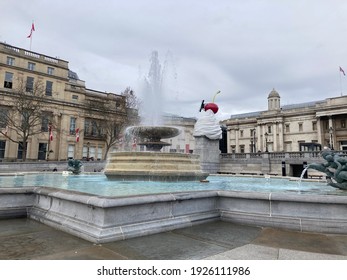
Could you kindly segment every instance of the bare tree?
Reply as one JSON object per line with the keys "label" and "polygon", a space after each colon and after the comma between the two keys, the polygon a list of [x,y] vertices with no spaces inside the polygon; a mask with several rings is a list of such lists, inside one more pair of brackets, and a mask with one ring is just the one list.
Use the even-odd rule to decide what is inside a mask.
{"label": "bare tree", "polygon": [[138,110],[141,104],[141,102],[135,94],[135,92],[129,87],[128,87],[120,94],[125,97],[126,103],[126,108],[133,109],[134,109]]}
{"label": "bare tree", "polygon": [[104,158],[105,160],[111,147],[117,143],[124,129],[128,126],[137,122],[138,118],[136,106],[136,102],[137,98],[133,91],[128,88],[123,95],[122,93],[123,99],[118,96],[110,94],[108,99],[104,100],[100,100],[90,99],[86,101],[86,111],[85,128],[84,133],[85,137],[95,137],[105,142],[105,154]]}
{"label": "bare tree", "polygon": [[[4,130],[0,130],[0,133],[6,137],[11,141],[22,145],[22,149],[23,155],[22,160],[26,161],[27,145],[29,137],[43,132],[42,131],[43,119],[49,117],[46,111],[43,110],[45,101],[45,89],[42,82],[38,81],[34,83],[33,80],[24,82],[24,79],[18,79],[17,87],[11,92],[11,98],[0,111],[1,124],[7,128]],[[50,119],[47,123],[47,125],[52,121]]]}

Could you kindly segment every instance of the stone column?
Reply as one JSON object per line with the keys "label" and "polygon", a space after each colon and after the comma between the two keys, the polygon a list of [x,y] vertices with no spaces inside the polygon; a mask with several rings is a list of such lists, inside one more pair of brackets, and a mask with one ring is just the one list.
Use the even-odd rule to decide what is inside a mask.
{"label": "stone column", "polygon": [[195,145],[194,154],[196,154],[200,155],[200,163],[202,172],[206,172],[210,174],[215,174],[219,171],[220,167],[220,161],[219,154],[220,156],[219,144],[219,140],[212,140],[204,136],[196,136],[195,139]]}

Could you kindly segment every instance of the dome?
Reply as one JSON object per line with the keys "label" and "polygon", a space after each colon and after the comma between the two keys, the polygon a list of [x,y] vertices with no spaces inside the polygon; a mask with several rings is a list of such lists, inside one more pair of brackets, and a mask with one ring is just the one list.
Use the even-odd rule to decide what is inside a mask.
{"label": "dome", "polygon": [[274,98],[275,97],[280,98],[280,96],[278,92],[274,89],[269,93],[268,98]]}

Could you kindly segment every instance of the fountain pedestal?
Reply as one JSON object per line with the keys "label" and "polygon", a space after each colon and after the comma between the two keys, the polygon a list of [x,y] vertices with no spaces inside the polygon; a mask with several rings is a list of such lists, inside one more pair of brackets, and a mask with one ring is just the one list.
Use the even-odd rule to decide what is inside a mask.
{"label": "fountain pedestal", "polygon": [[200,156],[200,160],[201,170],[206,173],[215,174],[219,171],[220,167],[220,162],[219,157],[220,153],[219,144],[219,140],[211,139],[208,138],[204,136],[195,136],[195,145],[194,154],[196,154]]}
{"label": "fountain pedestal", "polygon": [[160,126],[134,126],[127,129],[127,132],[140,139],[139,145],[146,146],[147,152],[114,152],[109,154],[104,173],[109,179],[122,180],[161,181],[196,181],[205,180],[208,174],[201,171],[199,157],[198,155],[177,153],[161,153],[160,149],[169,143],[161,141],[161,138],[170,138],[179,135],[180,130],[174,127]]}
{"label": "fountain pedestal", "polygon": [[199,155],[189,154],[173,153],[151,152],[114,152],[109,154],[108,159],[104,173],[109,179],[120,180],[160,181],[198,181],[206,179],[208,174],[201,171],[199,159]]}

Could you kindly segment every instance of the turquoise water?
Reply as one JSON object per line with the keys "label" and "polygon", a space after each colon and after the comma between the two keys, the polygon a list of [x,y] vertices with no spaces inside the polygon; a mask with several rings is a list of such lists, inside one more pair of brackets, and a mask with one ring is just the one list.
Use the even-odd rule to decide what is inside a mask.
{"label": "turquoise water", "polygon": [[115,181],[109,180],[103,174],[89,175],[70,175],[66,177],[59,174],[34,174],[36,175],[12,176],[0,176],[0,187],[4,188],[19,187],[45,186],[77,191],[104,196],[123,196],[160,193],[190,191],[215,190],[257,191],[260,192],[283,192],[309,194],[318,194],[347,195],[347,191],[339,190],[321,182],[291,181],[287,179],[269,178],[236,177],[218,176],[208,176],[209,183],[195,182],[163,182],[141,181]]}

